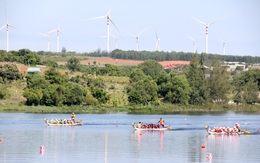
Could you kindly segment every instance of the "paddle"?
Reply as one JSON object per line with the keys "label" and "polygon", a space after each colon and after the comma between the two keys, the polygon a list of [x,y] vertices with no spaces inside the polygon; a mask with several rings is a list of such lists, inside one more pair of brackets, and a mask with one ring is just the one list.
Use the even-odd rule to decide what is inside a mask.
{"label": "paddle", "polygon": [[247,134],[251,134],[250,133],[247,129],[245,129],[243,130],[241,131]]}

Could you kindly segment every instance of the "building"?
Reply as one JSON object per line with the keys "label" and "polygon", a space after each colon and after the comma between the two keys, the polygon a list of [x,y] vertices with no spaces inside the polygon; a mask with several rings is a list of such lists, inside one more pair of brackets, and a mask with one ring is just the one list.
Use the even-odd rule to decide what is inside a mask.
{"label": "building", "polygon": [[41,75],[42,71],[41,68],[35,68],[29,67],[27,70],[27,74],[29,74],[40,73]]}

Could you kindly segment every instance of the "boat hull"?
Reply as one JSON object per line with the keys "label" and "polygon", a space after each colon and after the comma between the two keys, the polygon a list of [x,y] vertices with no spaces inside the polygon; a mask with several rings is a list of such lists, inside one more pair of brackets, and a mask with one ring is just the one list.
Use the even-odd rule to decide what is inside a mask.
{"label": "boat hull", "polygon": [[220,132],[208,131],[208,134],[211,135],[238,135],[245,134],[245,132]]}
{"label": "boat hull", "polygon": [[44,119],[45,123],[49,126],[82,126],[83,124],[82,120],[78,121],[77,121],[74,123],[61,123],[63,124],[59,123],[51,123],[46,119]]}
{"label": "boat hull", "polygon": [[238,131],[239,132],[226,132],[222,131],[224,132],[219,132],[211,131],[207,125],[206,124],[205,128],[208,134],[211,135],[238,135],[249,134],[251,133],[247,130],[246,129]]}
{"label": "boat hull", "polygon": [[135,130],[140,131],[161,131],[168,130],[168,128],[163,127],[165,128],[140,128],[134,127]]}
{"label": "boat hull", "polygon": [[[170,129],[170,126],[160,127],[140,127],[142,128],[138,127],[136,127],[138,126],[134,124],[136,123],[132,123],[132,127],[136,130],[141,131],[162,131]],[[156,124],[155,126],[157,126]]]}

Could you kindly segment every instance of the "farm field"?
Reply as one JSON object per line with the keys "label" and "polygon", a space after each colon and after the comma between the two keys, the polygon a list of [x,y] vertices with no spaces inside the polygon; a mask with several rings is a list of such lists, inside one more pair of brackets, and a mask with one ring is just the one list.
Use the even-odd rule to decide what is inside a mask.
{"label": "farm field", "polygon": [[[93,64],[95,61],[97,65],[111,64],[113,65],[124,66],[122,65],[137,66],[139,64],[145,62],[142,60],[131,60],[119,59],[107,58],[104,57],[100,58],[90,58],[87,60],[81,60],[81,64]],[[173,65],[189,65],[190,63],[190,61],[178,61],[172,60],[174,61],[163,61],[159,62],[162,66]]]}

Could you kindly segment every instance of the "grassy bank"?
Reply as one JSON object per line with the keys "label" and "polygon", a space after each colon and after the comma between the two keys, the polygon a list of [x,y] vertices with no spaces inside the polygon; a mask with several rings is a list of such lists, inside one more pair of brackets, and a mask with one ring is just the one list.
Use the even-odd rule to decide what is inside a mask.
{"label": "grassy bank", "polygon": [[11,112],[12,113],[47,113],[45,114],[52,113],[71,113],[73,112],[79,114],[102,114],[117,113],[140,114],[199,114],[206,113],[213,114],[224,113],[228,111],[233,111],[238,113],[241,112],[256,113],[260,113],[260,105],[216,105],[194,106],[186,106],[170,105],[164,104],[160,106],[126,106],[122,107],[102,106],[69,106],[71,107],[66,106],[58,107],[36,106],[14,105],[0,105],[0,112],[5,113]]}

